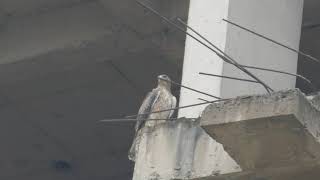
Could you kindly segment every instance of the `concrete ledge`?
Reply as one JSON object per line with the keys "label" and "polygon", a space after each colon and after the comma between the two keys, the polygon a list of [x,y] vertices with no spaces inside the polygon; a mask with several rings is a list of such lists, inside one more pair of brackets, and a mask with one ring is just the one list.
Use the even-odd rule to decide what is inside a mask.
{"label": "concrete ledge", "polygon": [[299,166],[295,166],[283,168],[273,168],[255,171],[249,171],[237,173],[235,173],[219,176],[214,176],[201,178],[193,179],[196,180],[317,180],[320,175],[320,167],[316,165],[312,165],[308,166],[304,166],[304,167]]}
{"label": "concrete ledge", "polygon": [[213,104],[207,107],[203,113],[200,124],[210,136],[218,142],[223,144],[224,148],[232,158],[234,158],[239,165],[245,171],[274,168],[290,167],[293,165],[307,166],[319,162],[320,154],[320,146],[319,142],[320,128],[320,113],[312,103],[298,90],[288,90],[274,93],[270,95],[240,97],[223,103]]}

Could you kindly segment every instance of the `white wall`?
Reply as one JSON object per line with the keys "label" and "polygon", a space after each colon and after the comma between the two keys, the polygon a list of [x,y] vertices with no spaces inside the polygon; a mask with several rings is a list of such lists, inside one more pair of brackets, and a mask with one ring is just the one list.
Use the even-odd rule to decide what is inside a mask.
{"label": "white wall", "polygon": [[[195,88],[202,91],[209,92],[213,95],[219,96],[220,94],[221,79],[217,79],[209,77],[200,76],[198,73],[201,71],[206,72],[210,72],[218,74],[222,74],[223,62],[219,57],[196,41],[189,37],[186,40],[184,62],[182,80],[182,84]],[[190,6],[189,11],[188,24],[209,39],[220,48],[224,49],[226,41],[227,26],[223,23],[222,18],[226,17],[228,13],[228,9],[229,1],[223,0],[190,0]],[[196,93],[182,88],[180,99],[180,106],[185,105],[202,102],[196,98],[202,98],[210,100],[215,100],[210,97]],[[181,109],[179,112],[179,116],[193,117],[200,116],[201,112],[205,106],[193,107],[191,112],[190,109]]]}
{"label": "white wall", "polygon": [[[239,1],[235,0],[231,0],[230,2],[228,19],[273,39],[296,49],[299,49],[300,36],[302,20],[303,4],[303,0],[243,0]],[[229,24],[228,28],[225,52],[242,64],[281,70],[292,73],[296,73],[297,69],[297,65],[298,55],[295,53],[268,41],[253,35]],[[260,85],[225,79],[222,81],[221,92],[221,97],[233,97],[239,95],[265,93],[264,88]],[[274,89],[279,90],[295,87],[296,78],[284,75],[254,70],[250,70]],[[228,64],[224,64],[223,69],[223,75],[245,78],[249,78],[248,76]]]}
{"label": "white wall", "polygon": [[[297,54],[255,36],[222,21],[225,18],[247,27],[292,47],[298,49],[300,38],[300,29],[302,21],[303,1],[301,0],[227,0],[191,0],[189,16],[189,25],[196,29],[202,34],[236,60],[241,64],[272,68],[289,72],[295,73],[297,68]],[[267,92],[259,85],[250,83],[204,76],[198,75],[199,71],[209,73],[245,78],[250,78],[239,70],[223,62],[215,55],[197,42],[188,37],[186,41],[184,65],[183,70],[182,84],[204,91],[213,95],[219,96],[224,98],[250,94],[263,93]],[[295,78],[284,75],[250,70],[269,85],[276,90],[291,88],[295,88]],[[197,99],[201,97],[211,101],[213,99],[184,89],[181,91],[180,106],[201,102]],[[205,106],[179,110],[179,117],[194,117],[199,115]]]}

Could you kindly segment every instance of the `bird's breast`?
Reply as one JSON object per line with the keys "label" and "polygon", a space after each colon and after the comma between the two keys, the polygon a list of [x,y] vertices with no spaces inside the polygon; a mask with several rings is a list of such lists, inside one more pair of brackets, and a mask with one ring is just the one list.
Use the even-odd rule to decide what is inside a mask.
{"label": "bird's breast", "polygon": [[[166,91],[162,90],[164,91],[161,91],[159,97],[151,109],[151,112],[166,110],[171,109],[172,107],[172,96],[170,92]],[[170,111],[166,111],[162,112],[150,114],[148,119],[166,119],[169,117],[170,113]],[[157,124],[165,122],[165,120],[159,120],[155,121],[148,121],[146,125],[149,126],[153,126]]]}

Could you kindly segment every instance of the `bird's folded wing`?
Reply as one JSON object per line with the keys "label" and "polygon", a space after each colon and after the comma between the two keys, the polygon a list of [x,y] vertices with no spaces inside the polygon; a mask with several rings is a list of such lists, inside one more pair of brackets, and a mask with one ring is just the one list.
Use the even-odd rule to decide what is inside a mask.
{"label": "bird's folded wing", "polygon": [[[153,106],[158,99],[160,95],[160,91],[156,89],[153,89],[152,91],[148,93],[143,102],[138,112],[138,116],[137,119],[147,119],[149,115],[146,113],[149,113],[152,109]],[[135,129],[138,131],[144,123],[143,121],[137,121]]]}
{"label": "bird's folded wing", "polygon": [[[177,101],[175,96],[172,96],[172,103],[171,101],[172,105],[171,103],[171,108],[176,108]],[[175,110],[171,110],[168,118],[171,118],[174,113]]]}

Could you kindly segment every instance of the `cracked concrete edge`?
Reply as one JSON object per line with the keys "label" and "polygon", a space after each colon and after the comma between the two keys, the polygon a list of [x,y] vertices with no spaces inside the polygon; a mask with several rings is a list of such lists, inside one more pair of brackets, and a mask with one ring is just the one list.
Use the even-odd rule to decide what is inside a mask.
{"label": "cracked concrete edge", "polygon": [[312,103],[314,107],[318,109],[320,112],[320,92],[315,93],[317,94],[307,96],[307,99]]}
{"label": "cracked concrete edge", "polygon": [[246,180],[250,179],[251,180],[263,180],[267,179],[278,180],[292,180],[292,178],[297,179],[307,179],[305,178],[312,179],[318,179],[319,173],[319,168],[320,168],[319,164],[310,164],[305,166],[295,165],[287,167],[275,168],[269,168],[261,170],[255,171],[246,171],[227,174],[225,174],[218,176],[211,176],[200,178],[196,178],[191,180]]}
{"label": "cracked concrete edge", "polygon": [[247,120],[251,120],[261,118],[285,115],[294,115],[308,130],[316,139],[320,143],[320,112],[317,108],[314,102],[318,102],[318,106],[320,104],[319,101],[314,101],[308,100],[307,96],[298,89],[289,89],[291,90],[286,90],[275,92],[271,94],[258,95],[246,96],[242,96],[232,99],[228,101],[217,103],[212,104],[206,107],[202,114],[200,124],[203,127],[208,125],[223,124],[233,122],[237,122]]}

